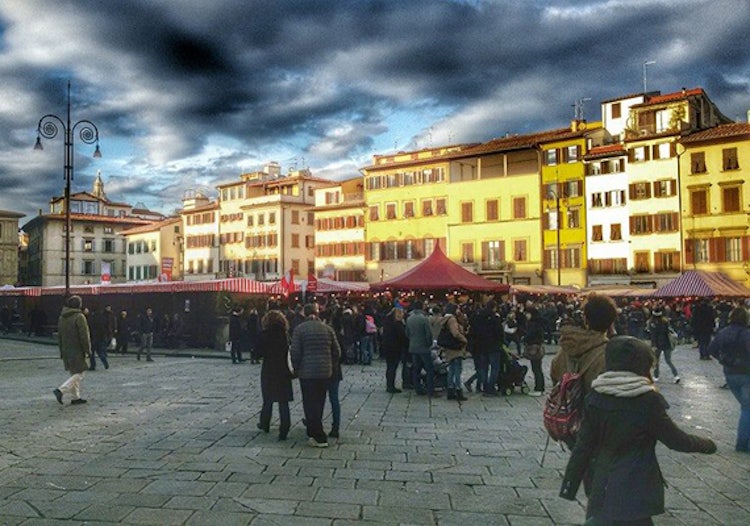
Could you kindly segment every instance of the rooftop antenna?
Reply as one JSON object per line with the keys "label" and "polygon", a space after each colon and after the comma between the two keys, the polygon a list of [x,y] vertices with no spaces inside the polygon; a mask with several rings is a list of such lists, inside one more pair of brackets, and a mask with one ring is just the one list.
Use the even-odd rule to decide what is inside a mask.
{"label": "rooftop antenna", "polygon": [[585,97],[577,100],[574,105],[575,111],[575,120],[582,121],[584,120],[584,103],[593,100],[589,97]]}
{"label": "rooftop antenna", "polygon": [[647,92],[647,67],[656,63],[656,61],[650,60],[648,61],[644,61],[642,66],[643,68],[643,94],[645,95]]}

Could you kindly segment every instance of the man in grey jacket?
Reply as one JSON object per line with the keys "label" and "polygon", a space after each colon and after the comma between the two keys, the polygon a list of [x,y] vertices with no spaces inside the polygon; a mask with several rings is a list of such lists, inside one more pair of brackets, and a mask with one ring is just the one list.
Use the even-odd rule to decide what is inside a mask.
{"label": "man in grey jacket", "polygon": [[[434,387],[434,367],[431,352],[433,341],[433,334],[429,319],[423,309],[422,301],[415,301],[406,322],[406,333],[409,340],[409,352],[412,358],[412,380],[415,391],[419,394],[426,394],[431,397],[435,396]],[[423,387],[421,380],[421,370],[425,370],[426,378]]]}
{"label": "man in grey jacket", "polygon": [[305,321],[296,327],[293,333],[290,354],[292,366],[300,382],[301,391],[309,444],[314,447],[328,447],[327,436],[323,428],[322,418],[329,381],[333,374],[334,365],[340,358],[340,348],[334,330],[318,318],[318,303],[311,303],[304,306]]}

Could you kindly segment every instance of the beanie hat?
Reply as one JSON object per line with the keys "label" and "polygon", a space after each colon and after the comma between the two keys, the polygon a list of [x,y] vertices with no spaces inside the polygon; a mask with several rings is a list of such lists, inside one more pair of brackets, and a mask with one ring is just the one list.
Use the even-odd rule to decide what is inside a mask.
{"label": "beanie hat", "polygon": [[618,336],[611,339],[608,343],[605,352],[605,363],[607,371],[629,371],[642,376],[650,376],[650,370],[654,363],[654,354],[649,345],[640,339],[630,336]]}

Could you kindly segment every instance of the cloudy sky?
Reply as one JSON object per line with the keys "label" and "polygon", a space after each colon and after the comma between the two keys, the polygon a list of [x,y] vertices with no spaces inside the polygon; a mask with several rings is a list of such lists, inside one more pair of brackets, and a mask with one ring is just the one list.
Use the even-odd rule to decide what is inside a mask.
{"label": "cloudy sky", "polygon": [[747,44],[750,10],[748,0],[300,0],[2,0],[0,12],[0,208],[34,215],[63,190],[63,138],[45,140],[43,153],[32,149],[40,116],[51,112],[65,117],[67,81],[72,82],[73,120],[89,119],[98,126],[103,159],[92,159],[93,147],[76,140],[74,191],[87,190],[100,169],[110,198],[168,213],[179,207],[185,190],[204,188],[215,193],[215,185],[261,168],[267,161],[279,161],[283,171],[306,167],[318,176],[341,179],[357,175],[373,154],[489,139],[509,133],[526,133],[568,125],[575,101],[585,98],[584,118],[598,121],[600,100],[643,91],[643,62],[654,61],[648,68],[648,89],[668,92],[702,86],[727,117],[744,121],[750,108],[750,48]]}

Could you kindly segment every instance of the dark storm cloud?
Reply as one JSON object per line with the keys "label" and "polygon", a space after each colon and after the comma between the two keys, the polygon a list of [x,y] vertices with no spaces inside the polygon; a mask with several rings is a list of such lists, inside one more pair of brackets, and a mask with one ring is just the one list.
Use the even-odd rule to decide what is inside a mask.
{"label": "dark storm cloud", "polygon": [[[669,91],[700,85],[729,117],[743,116],[750,102],[746,38],[750,6],[745,0],[614,0],[552,1],[368,0],[348,1],[120,0],[116,2],[31,0],[0,5],[0,99],[13,102],[0,103],[0,144],[0,179],[8,191],[27,180],[40,181],[29,194],[29,201],[46,203],[58,182],[49,156],[31,156],[26,143],[33,143],[36,122],[42,114],[65,108],[67,79],[73,80],[75,112],[99,123],[105,155],[127,144],[127,153],[104,171],[108,192],[119,191],[118,200],[179,204],[180,193],[192,184],[208,185],[230,180],[243,170],[257,168],[274,155],[305,160],[315,173],[350,177],[380,148],[422,146],[435,135],[435,143],[482,141],[508,132],[519,133],[567,125],[574,102],[587,96],[586,118],[599,119],[599,100],[641,91],[643,61],[657,60],[648,70],[648,88]],[[88,160],[75,166],[91,181],[99,164],[87,165]],[[212,144],[218,136],[231,146]]]}

